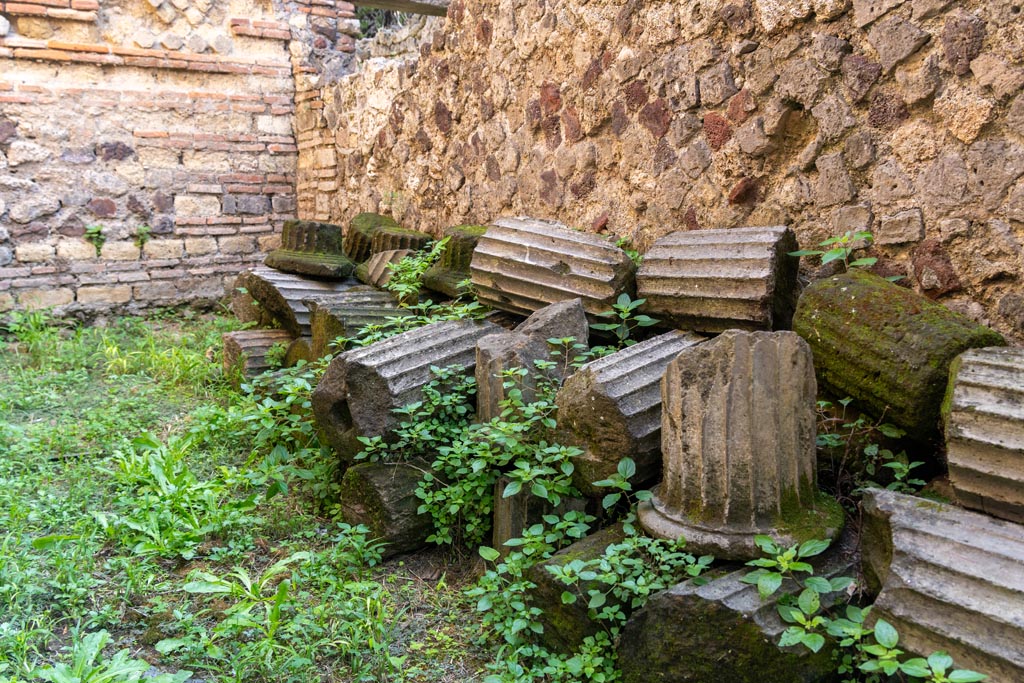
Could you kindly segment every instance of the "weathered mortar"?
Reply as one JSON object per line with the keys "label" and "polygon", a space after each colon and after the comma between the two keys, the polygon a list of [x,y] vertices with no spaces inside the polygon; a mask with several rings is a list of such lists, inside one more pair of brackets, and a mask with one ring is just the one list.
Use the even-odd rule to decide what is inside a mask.
{"label": "weathered mortar", "polygon": [[1021,280],[1024,233],[1024,68],[1024,38],[1011,0],[951,2],[838,0],[735,0],[543,2],[539,0],[454,1],[446,18],[419,24],[420,51],[397,59],[366,59],[354,73],[324,91],[324,110],[298,109],[300,215],[343,223],[360,210],[392,212],[402,225],[437,233],[446,226],[514,214],[552,218],[578,228],[632,237],[641,248],[672,229],[791,224],[805,248],[847,229],[871,229],[888,274],[904,273],[908,284],[1010,335],[1024,335],[1024,284]]}

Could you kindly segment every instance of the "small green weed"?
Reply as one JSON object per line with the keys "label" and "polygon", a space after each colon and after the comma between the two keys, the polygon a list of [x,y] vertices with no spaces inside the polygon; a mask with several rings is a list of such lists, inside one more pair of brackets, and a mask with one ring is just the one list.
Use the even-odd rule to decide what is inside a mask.
{"label": "small green weed", "polygon": [[84,239],[89,242],[94,246],[97,258],[101,254],[102,248],[106,241],[106,236],[104,233],[104,226],[96,224],[87,227],[84,234]]}
{"label": "small green weed", "polygon": [[866,618],[870,609],[849,605],[845,606],[845,617],[835,617],[824,609],[823,598],[846,590],[854,581],[849,577],[826,578],[814,576],[814,567],[805,560],[822,553],[829,547],[829,541],[811,540],[798,546],[780,547],[768,536],[757,536],[754,541],[766,556],[746,563],[758,568],[743,578],[744,582],[755,584],[762,599],[773,596],[787,580],[797,587],[798,594],[795,599],[788,595],[779,600],[777,610],[781,619],[789,625],[780,637],[779,647],[801,645],[814,652],[821,650],[830,639],[836,649],[834,653],[844,683],[882,683],[894,676],[907,676],[930,683],[971,683],[986,680],[987,676],[973,671],[953,669],[953,660],[941,651],[926,658],[913,658],[900,661],[904,652],[898,648],[899,637],[895,628],[883,619],[877,619],[873,627],[866,627]]}

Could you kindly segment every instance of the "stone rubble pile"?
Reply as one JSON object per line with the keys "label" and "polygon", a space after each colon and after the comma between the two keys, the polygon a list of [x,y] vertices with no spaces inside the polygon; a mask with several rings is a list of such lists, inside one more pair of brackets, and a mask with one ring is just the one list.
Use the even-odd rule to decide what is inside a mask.
{"label": "stone rubble pile", "polygon": [[[753,537],[765,533],[783,545],[839,537],[845,517],[837,502],[817,488],[816,404],[819,388],[907,431],[912,443],[930,444],[936,469],[948,462],[950,488],[960,504],[984,514],[887,491],[872,491],[865,499],[866,522],[815,563],[818,576],[847,575],[858,551],[870,591],[878,596],[874,614],[897,625],[907,652],[949,651],[960,666],[987,672],[994,683],[1024,680],[1024,387],[1024,349],[1006,348],[1000,335],[877,275],[857,270],[820,279],[799,293],[792,231],[777,227],[672,233],[656,243],[637,272],[625,251],[598,237],[530,218],[500,219],[490,227],[460,226],[446,230],[451,248],[423,279],[436,292],[457,297],[460,282],[470,275],[480,302],[519,322],[439,321],[356,349],[331,349],[332,340],[410,312],[380,287],[391,273],[386,266],[428,242],[383,215],[359,214],[341,242],[307,236],[334,230],[314,224],[294,224],[286,252],[353,261],[367,288],[348,277],[329,281],[263,267],[241,274],[234,304],[240,317],[268,328],[227,334],[225,365],[245,376],[267,368],[267,351],[287,344],[289,360],[335,352],[313,394],[312,407],[320,435],[342,464],[342,517],[351,524],[367,524],[395,556],[424,546],[432,528],[414,493],[429,463],[353,463],[365,437],[393,438],[398,409],[418,400],[434,369],[457,364],[476,376],[478,422],[500,416],[506,370],[527,368],[522,400],[533,401],[537,381],[559,381],[557,426],[549,441],[580,448],[572,478],[582,497],[563,499],[562,509],[594,511],[605,489],[592,483],[614,476],[623,457],[635,461],[634,486],[656,484],[653,497],[638,508],[639,525],[654,537],[687,539],[686,551],[736,563],[760,556]],[[775,646],[782,628],[774,606],[793,586],[763,602],[735,563],[706,583],[687,581],[656,595],[625,624],[618,655],[626,681],[828,681],[835,671],[829,658]],[[534,604],[545,605],[543,641],[566,652],[597,631],[584,604],[561,603],[562,588],[546,568],[593,557],[622,539],[622,526],[612,526],[581,540],[530,571]],[[589,325],[633,288],[669,330],[575,369],[569,359],[588,347]],[[526,493],[503,498],[504,480],[496,486],[492,541],[497,548],[553,509]],[[554,366],[535,372],[537,363],[555,359]]]}

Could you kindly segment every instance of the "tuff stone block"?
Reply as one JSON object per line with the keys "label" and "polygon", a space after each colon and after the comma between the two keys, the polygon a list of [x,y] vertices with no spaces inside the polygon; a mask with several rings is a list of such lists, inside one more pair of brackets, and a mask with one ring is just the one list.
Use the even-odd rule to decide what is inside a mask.
{"label": "tuff stone block", "polygon": [[470,278],[470,264],[478,241],[487,230],[487,226],[461,225],[445,229],[444,237],[450,239],[438,261],[425,272],[422,279],[424,286],[431,290],[439,292],[453,298],[458,297],[466,292],[458,286]]}
{"label": "tuff stone block", "polygon": [[392,295],[367,287],[355,287],[337,294],[316,296],[303,301],[309,310],[312,341],[311,344],[313,356],[319,358],[331,351],[330,343],[338,337],[355,337],[365,326],[382,324],[389,318],[410,314],[408,310],[399,308]]}
{"label": "tuff stone block", "polygon": [[654,317],[682,329],[709,332],[720,332],[727,329],[783,329],[789,326],[796,303],[796,281],[799,259],[787,255],[798,248],[793,232],[787,227],[758,227],[733,229],[675,232],[655,242],[646,255],[637,275],[638,296],[647,300],[642,309]]}
{"label": "tuff stone block", "polygon": [[285,350],[291,344],[293,336],[285,330],[259,329],[249,329],[222,334],[223,358],[223,368],[225,376],[229,378],[235,386],[239,386],[241,380],[254,377],[276,367],[268,359],[268,353],[272,348],[281,347],[281,353],[277,368],[283,359]]}
{"label": "tuff stone block", "polygon": [[928,500],[889,491],[870,490],[863,500],[864,523],[861,537],[862,569],[870,591],[878,594],[870,614],[891,623],[899,632],[901,649],[922,656],[941,649],[953,657],[957,667],[986,673],[992,683],[1007,683],[1024,680],[1024,595],[1024,526]]}
{"label": "tuff stone block", "polygon": [[966,507],[1018,523],[1024,523],[1024,348],[988,348],[967,351],[956,358],[950,369],[950,380],[942,410],[945,432],[950,482],[959,502]]}
{"label": "tuff stone block", "polygon": [[479,240],[470,266],[472,282],[480,302],[494,308],[522,315],[526,315],[555,302],[579,297],[588,315],[595,316],[610,309],[621,293],[634,291],[634,266],[628,255],[616,246],[598,236],[574,231],[560,223],[527,218],[503,218],[495,222]]}
{"label": "tuff stone block", "polygon": [[[553,360],[547,339],[572,337],[585,343],[589,330],[581,300],[577,298],[553,304],[536,312],[514,330],[486,336],[478,340],[476,353],[477,419],[486,423],[501,413],[500,403],[505,399],[503,372],[520,367],[529,371],[522,379],[523,401],[529,403],[536,398],[536,375],[540,374],[534,362]],[[562,364],[545,373],[550,379],[561,381],[571,370],[563,351]]]}
{"label": "tuff stone block", "polygon": [[324,437],[346,464],[363,448],[357,437],[382,436],[387,440],[392,438],[391,432],[398,425],[398,418],[393,411],[419,399],[424,385],[432,379],[431,367],[463,366],[469,373],[474,371],[476,342],[482,337],[499,330],[498,326],[488,322],[451,321],[435,323],[394,336],[366,347],[350,350],[332,360],[311,397],[316,422]]}
{"label": "tuff stone block", "polygon": [[670,362],[684,350],[706,339],[691,332],[673,331],[634,345],[611,355],[588,363],[567,379],[557,394],[559,442],[579,447],[585,453],[574,460],[573,484],[586,496],[598,498],[606,494],[607,489],[592,486],[593,482],[605,479],[615,473],[619,461],[626,457],[632,458],[637,467],[636,484],[653,480],[661,471],[662,379]]}
{"label": "tuff stone block", "polygon": [[968,349],[1005,344],[1000,335],[910,290],[863,271],[852,271],[816,282],[804,290],[797,307],[792,326],[810,345],[819,382],[832,396],[851,397],[859,408],[903,427],[910,437],[921,441],[934,439],[938,434],[939,407],[946,387],[949,367],[955,357]]}
{"label": "tuff stone block", "polygon": [[[536,585],[530,592],[534,604],[544,606],[540,620],[544,627],[538,637],[547,648],[560,652],[575,652],[586,637],[595,635],[602,627],[589,617],[586,600],[578,600],[571,604],[565,604],[560,597],[566,587],[546,568],[551,567],[562,567],[574,560],[587,561],[601,557],[610,545],[621,543],[626,536],[621,524],[617,524],[585,537],[556,553],[550,558],[531,567],[527,572],[527,578]],[[589,587],[585,583],[580,587],[584,594]],[[630,606],[622,605],[623,609],[628,612]]]}
{"label": "tuff stone block", "polygon": [[[257,267],[238,275],[234,289],[242,288],[246,290],[249,297],[258,303],[265,314],[294,336],[311,336],[310,317],[309,311],[303,300],[317,295],[343,292],[355,285],[355,280],[337,282],[321,281],[290,273],[285,273],[266,267]],[[235,309],[236,315],[245,308],[243,304]]]}
{"label": "tuff stone block", "polygon": [[415,252],[428,247],[433,240],[432,236],[423,232],[407,229],[400,226],[382,225],[373,235],[371,241],[371,252],[374,254],[386,251],[403,250]]}
{"label": "tuff stone block", "polygon": [[811,538],[833,538],[842,526],[843,513],[835,500],[819,492],[816,485],[815,407],[817,394],[811,351],[806,342],[792,332],[748,332],[729,330],[712,340],[683,350],[667,367],[662,383],[662,445],[664,476],[650,501],[640,504],[638,521],[653,536],[673,539],[685,536],[689,552],[712,554],[721,559],[747,560],[760,556],[753,537],[765,533],[787,545]]}
{"label": "tuff stone block", "polygon": [[356,265],[343,253],[343,240],[341,227],[333,224],[298,220],[288,220],[283,225],[281,248],[272,251],[264,261],[267,266],[286,272],[323,278],[342,279],[351,275]]}

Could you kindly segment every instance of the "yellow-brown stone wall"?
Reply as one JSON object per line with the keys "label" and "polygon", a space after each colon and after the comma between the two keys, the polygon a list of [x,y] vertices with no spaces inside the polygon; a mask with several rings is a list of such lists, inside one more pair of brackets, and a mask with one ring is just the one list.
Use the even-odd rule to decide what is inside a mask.
{"label": "yellow-brown stone wall", "polygon": [[298,105],[300,215],[345,223],[357,211],[383,210],[410,227],[436,232],[448,225],[518,214],[557,219],[581,229],[629,238],[642,249],[667,231],[789,223],[805,248],[846,230],[871,230],[881,272],[906,276],[903,283],[1014,336],[1024,333],[1024,179],[1024,36],[1017,0],[951,2],[947,0],[699,0],[641,2],[637,0],[454,0],[447,16],[423,27],[419,51],[403,57],[362,59],[354,72],[322,90],[314,108]]}

